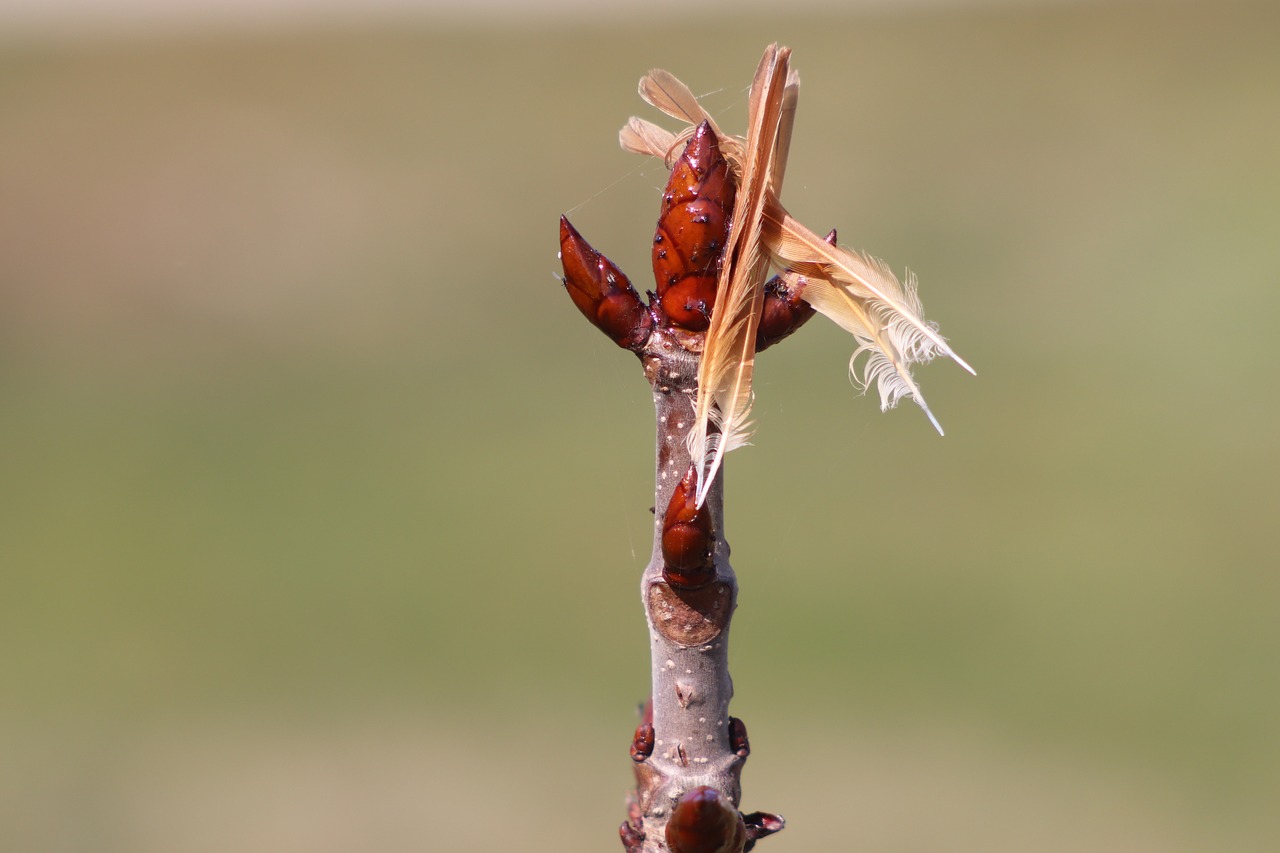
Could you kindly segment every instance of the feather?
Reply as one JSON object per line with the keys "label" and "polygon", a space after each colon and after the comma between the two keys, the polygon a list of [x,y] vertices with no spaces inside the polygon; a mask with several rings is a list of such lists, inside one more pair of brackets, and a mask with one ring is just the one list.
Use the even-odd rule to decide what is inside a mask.
{"label": "feather", "polygon": [[783,266],[810,279],[802,296],[819,311],[853,334],[860,344],[852,361],[865,352],[869,356],[858,384],[865,389],[874,380],[881,395],[882,410],[893,407],[903,395],[915,399],[941,434],[941,430],[909,372],[911,363],[927,363],[939,354],[947,356],[973,375],[973,369],[952,350],[933,325],[924,320],[914,277],[901,284],[885,264],[871,257],[829,244],[789,215],[775,199],[767,214],[766,240]]}
{"label": "feather", "polygon": [[[689,127],[676,137],[676,142],[666,160],[670,167],[679,152],[677,146],[691,135],[695,127],[705,120],[716,135],[722,153],[730,163],[736,179],[741,181],[745,155],[744,147],[746,140],[741,137],[724,133],[710,114],[701,106],[696,97],[683,82],[665,70],[653,69],[640,80],[639,93],[646,102],[668,115],[688,123]],[[798,75],[795,80],[798,87]]]}
{"label": "feather", "polygon": [[[894,407],[903,396],[913,399],[921,407],[941,435],[943,430],[929,408],[910,372],[910,364],[930,361],[936,354],[931,342],[897,319],[880,304],[856,296],[840,283],[820,277],[801,277],[798,287],[798,294],[815,309],[854,336],[859,345],[850,360],[850,376],[863,392],[874,382],[878,388],[882,411]],[[914,278],[907,278],[906,297],[916,302]],[[865,352],[867,359],[860,372],[856,363]],[[866,259],[869,264],[880,264],[873,259]]]}
{"label": "feather", "polygon": [[677,135],[646,120],[632,116],[619,132],[619,143],[624,150],[633,153],[662,158],[670,167],[675,156],[679,140]]}
{"label": "feather", "polygon": [[787,76],[787,81],[783,91],[781,109],[780,124],[778,134],[778,148],[774,173],[770,189],[775,197],[780,196],[782,184],[788,160],[792,134],[798,103],[800,80],[798,71],[790,69]]}
{"label": "feather", "polygon": [[920,305],[917,297],[908,298],[891,272],[880,262],[838,246],[829,244],[789,214],[775,198],[766,215],[770,226],[765,232],[771,250],[788,269],[805,274],[827,277],[842,282],[856,293],[883,303],[886,309],[933,344],[941,354],[947,355],[972,374],[972,368],[955,354],[932,326],[919,317]]}
{"label": "feather", "polygon": [[668,115],[696,126],[706,119],[718,138],[723,135],[710,114],[698,103],[697,99],[684,83],[667,71],[660,69],[653,69],[640,80],[639,93],[646,102]]}
{"label": "feather", "polygon": [[756,336],[770,257],[762,238],[763,216],[776,170],[785,86],[788,80],[789,49],[771,45],[761,59],[752,86],[749,110],[749,127],[738,190],[718,287],[717,305],[712,314],[699,369],[694,423],[688,438],[690,453],[698,468],[697,506],[703,505],[726,453],[749,442],[751,424],[749,418],[753,400],[752,383]]}
{"label": "feather", "polygon": [[[782,265],[806,279],[800,295],[821,313],[854,335],[859,345],[849,363],[854,380],[864,390],[874,382],[880,395],[882,411],[894,407],[902,397],[909,397],[919,404],[939,433],[943,432],[910,373],[911,364],[928,362],[938,355],[946,355],[972,374],[973,370],[923,318],[914,276],[909,276],[905,283],[899,282],[890,269],[879,260],[826,242],[794,219],[778,204],[773,204],[767,214],[766,240]],[[855,364],[862,354],[868,356],[859,377]]]}

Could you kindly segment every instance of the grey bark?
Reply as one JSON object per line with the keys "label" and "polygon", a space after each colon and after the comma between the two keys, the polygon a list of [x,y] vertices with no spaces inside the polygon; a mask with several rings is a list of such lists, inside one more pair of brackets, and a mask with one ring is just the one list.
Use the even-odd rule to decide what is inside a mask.
{"label": "grey bark", "polygon": [[655,330],[641,357],[653,391],[657,424],[655,466],[655,523],[653,555],[641,579],[641,594],[648,624],[651,651],[653,724],[656,737],[652,754],[637,767],[637,793],[643,817],[646,853],[668,851],[663,834],[673,806],[682,793],[702,784],[717,789],[737,806],[741,796],[740,776],[745,760],[731,746],[729,707],[733,686],[728,667],[729,627],[737,596],[736,576],[729,563],[729,548],[723,534],[723,474],[718,474],[706,502],[713,517],[715,578],[705,589],[693,592],[676,591],[663,580],[662,532],[664,511],[690,462],[686,439],[693,423],[699,355],[684,348],[671,333]]}

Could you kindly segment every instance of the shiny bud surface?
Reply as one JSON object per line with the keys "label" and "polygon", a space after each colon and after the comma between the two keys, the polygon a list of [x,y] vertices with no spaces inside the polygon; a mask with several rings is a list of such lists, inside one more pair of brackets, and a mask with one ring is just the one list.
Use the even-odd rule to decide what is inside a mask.
{"label": "shiny bud surface", "polygon": [[638,762],[644,761],[652,754],[655,743],[655,737],[654,728],[651,722],[642,722],[636,729],[630,750],[630,754],[633,761]]}
{"label": "shiny bud surface", "polygon": [[768,836],[780,831],[785,828],[785,821],[783,817],[776,814],[764,812],[754,812],[743,816],[748,838],[745,850],[749,851],[753,849],[757,841]]}
{"label": "shiny bud surface", "polygon": [[714,532],[710,508],[705,504],[700,508],[696,506],[697,471],[692,465],[675,489],[664,517],[661,542],[664,563],[663,578],[675,588],[691,589],[703,586],[714,578]]}
{"label": "shiny bud surface", "polygon": [[688,790],[679,798],[665,831],[666,842],[672,853],[738,853],[743,850],[747,840],[746,826],[741,816],[726,797],[715,789],[707,786],[701,786]]}
{"label": "shiny bud surface", "polygon": [[588,244],[563,215],[560,221],[561,262],[565,276],[563,281],[570,297],[585,317],[621,347],[637,350],[647,341],[653,321],[648,309],[620,269]]}
{"label": "shiny bud surface", "polygon": [[704,121],[696,129],[673,168],[663,198],[652,250],[652,261],[660,308],[670,322],[689,331],[702,331],[708,328],[716,297],[718,278],[735,198],[735,185],[714,133]]}

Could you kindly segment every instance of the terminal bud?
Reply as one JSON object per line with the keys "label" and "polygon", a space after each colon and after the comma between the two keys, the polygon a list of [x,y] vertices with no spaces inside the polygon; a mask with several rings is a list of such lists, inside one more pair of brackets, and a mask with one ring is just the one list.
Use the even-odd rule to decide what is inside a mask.
{"label": "terminal bud", "polygon": [[735,184],[714,132],[705,120],[696,129],[673,168],[663,197],[652,250],[652,261],[660,309],[670,323],[689,331],[698,332],[708,329],[715,301],[719,274],[735,198]]}

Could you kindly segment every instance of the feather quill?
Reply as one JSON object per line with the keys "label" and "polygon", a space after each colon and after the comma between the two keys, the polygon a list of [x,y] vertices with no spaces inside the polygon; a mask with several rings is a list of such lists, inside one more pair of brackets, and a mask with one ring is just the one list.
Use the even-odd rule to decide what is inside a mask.
{"label": "feather quill", "polygon": [[691,458],[698,464],[697,506],[703,505],[726,453],[749,442],[750,426],[749,416],[753,401],[752,380],[757,330],[763,297],[763,285],[771,259],[762,239],[763,216],[775,175],[783,115],[784,90],[788,79],[790,50],[773,45],[763,55],[752,84],[749,111],[749,126],[738,189],[718,287],[718,298],[707,333],[699,371],[694,423],[688,438]]}

